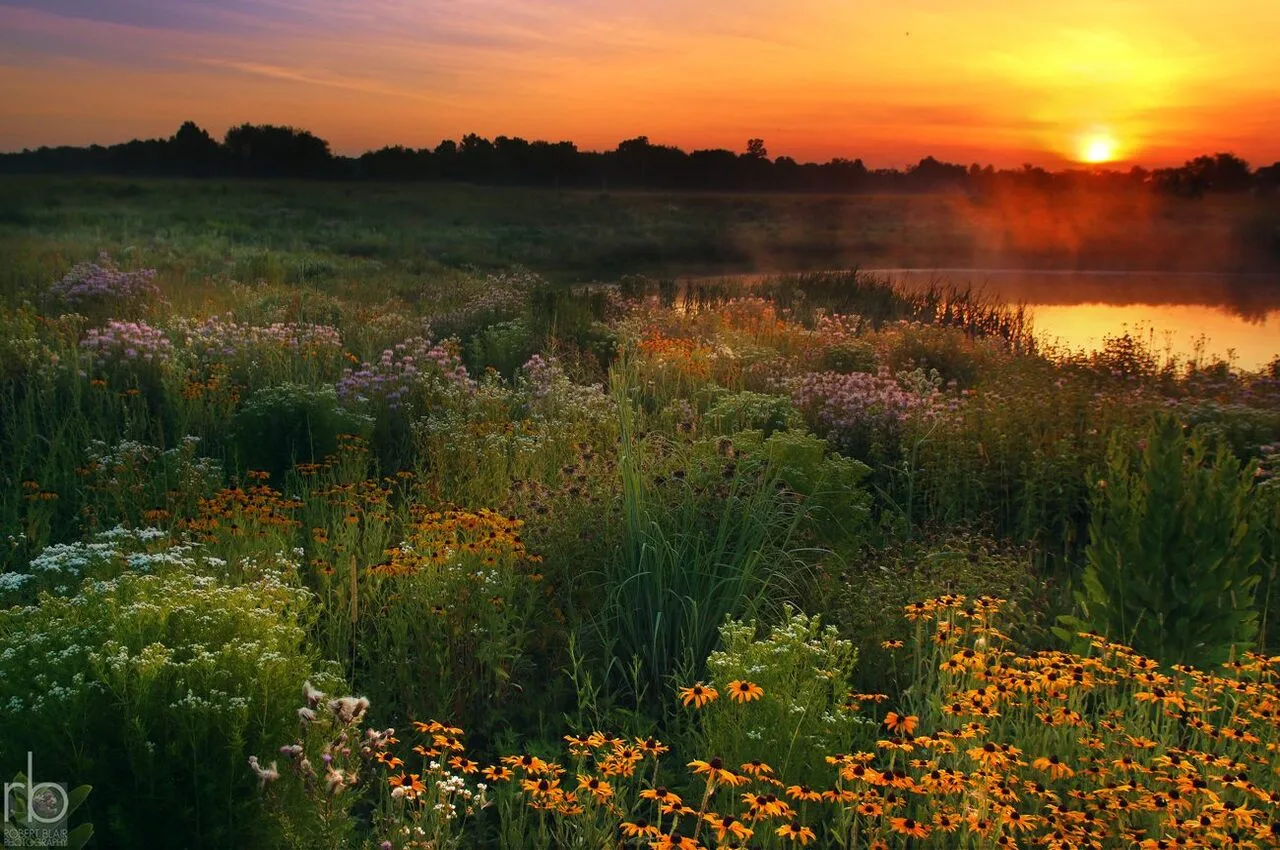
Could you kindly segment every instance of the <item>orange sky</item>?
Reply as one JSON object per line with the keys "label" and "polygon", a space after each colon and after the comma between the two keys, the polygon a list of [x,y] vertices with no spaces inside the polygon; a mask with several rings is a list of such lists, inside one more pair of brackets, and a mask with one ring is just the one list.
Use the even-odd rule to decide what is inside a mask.
{"label": "orange sky", "polygon": [[389,144],[427,146],[469,132],[571,140],[588,149],[608,148],[635,134],[682,147],[742,147],[749,136],[763,136],[771,152],[804,160],[859,155],[872,166],[904,165],[928,154],[956,161],[1057,164],[1078,158],[1089,137],[1112,138],[1118,159],[1153,165],[1177,163],[1202,152],[1231,150],[1259,165],[1280,159],[1280,2],[1273,0],[897,0],[893,3],[846,0],[176,0],[0,0],[0,150],[47,144],[103,143],[170,134],[188,117],[220,136],[232,122],[287,123],[312,129],[344,154]]}

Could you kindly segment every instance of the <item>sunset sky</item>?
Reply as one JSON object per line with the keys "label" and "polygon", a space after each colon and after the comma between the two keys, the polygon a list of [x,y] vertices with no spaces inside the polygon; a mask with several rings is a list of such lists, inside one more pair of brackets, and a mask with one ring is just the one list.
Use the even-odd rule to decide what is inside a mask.
{"label": "sunset sky", "polygon": [[771,152],[808,160],[861,156],[870,166],[900,166],[928,154],[953,161],[1056,165],[1092,154],[1151,165],[1175,164],[1202,152],[1231,150],[1259,165],[1280,159],[1280,3],[1275,0],[965,0],[769,0],[65,0],[0,0],[0,150],[47,144],[113,143],[136,137],[168,136],[187,118],[220,136],[231,123],[288,123],[313,130],[347,155],[393,143],[427,147],[467,132],[572,141],[587,149],[610,149],[623,139],[646,133],[656,143],[741,150],[748,137],[763,136]]}

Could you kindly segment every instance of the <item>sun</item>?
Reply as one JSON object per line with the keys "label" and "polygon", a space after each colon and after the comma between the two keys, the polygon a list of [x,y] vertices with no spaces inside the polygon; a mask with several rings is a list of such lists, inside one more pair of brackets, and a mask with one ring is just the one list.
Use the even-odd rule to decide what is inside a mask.
{"label": "sun", "polygon": [[1082,141],[1079,152],[1081,160],[1086,163],[1097,164],[1109,162],[1116,158],[1116,142],[1109,134],[1100,133],[1085,137]]}

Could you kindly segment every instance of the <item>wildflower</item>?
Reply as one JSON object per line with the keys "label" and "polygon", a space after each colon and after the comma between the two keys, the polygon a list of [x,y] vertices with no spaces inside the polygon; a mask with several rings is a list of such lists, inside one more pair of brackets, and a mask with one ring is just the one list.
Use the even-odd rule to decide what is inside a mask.
{"label": "wildflower", "polygon": [[499,782],[510,781],[514,776],[511,770],[504,766],[489,766],[482,771],[482,775],[490,782]]}
{"label": "wildflower", "polygon": [[521,781],[521,787],[528,793],[537,798],[547,797],[555,794],[559,789],[559,779],[549,779],[544,777],[536,779],[530,778]]}
{"label": "wildflower", "polygon": [[340,793],[344,786],[345,780],[342,774],[331,766],[326,773],[326,787],[327,793],[331,796],[335,796]]}
{"label": "wildflower", "polygon": [[896,713],[891,711],[885,716],[884,725],[889,731],[897,733],[913,734],[918,725],[919,719],[916,715],[901,716]]}
{"label": "wildflower", "polygon": [[1042,757],[1037,759],[1032,762],[1032,768],[1046,772],[1054,779],[1070,778],[1074,775],[1074,771],[1069,766],[1062,762],[1056,754],[1048,757]]}
{"label": "wildflower", "polygon": [[663,785],[653,789],[645,789],[640,792],[640,797],[644,799],[650,799],[661,804],[678,804],[682,801],[681,797],[668,789]]}
{"label": "wildflower", "polygon": [[779,827],[775,830],[775,834],[779,836],[790,840],[794,842],[799,842],[803,847],[816,837],[813,830],[807,826],[802,825],[794,821],[789,824]]}
{"label": "wildflower", "polygon": [[752,837],[754,830],[748,827],[740,820],[732,815],[721,815],[713,813],[708,813],[703,816],[704,821],[710,824],[716,834],[717,840],[722,844],[728,839],[746,841]]}
{"label": "wildflower", "polygon": [[895,817],[890,819],[890,827],[893,831],[906,836],[918,838],[924,838],[929,834],[930,830],[928,826],[911,818],[905,817]]}
{"label": "wildflower", "polygon": [[765,691],[758,685],[747,681],[735,680],[729,683],[727,687],[731,698],[740,703],[743,703],[760,699]]}
{"label": "wildflower", "polygon": [[739,768],[745,773],[757,777],[762,777],[771,774],[774,770],[767,764],[758,760],[754,760],[743,764]]}
{"label": "wildflower", "polygon": [[546,772],[548,768],[548,763],[540,758],[527,754],[516,756],[506,756],[501,759],[501,762],[509,767],[522,769],[531,774],[537,775]]}
{"label": "wildflower", "polygon": [[248,763],[259,779],[260,789],[264,787],[269,782],[279,779],[280,775],[277,768],[277,763],[273,761],[268,767],[262,767],[256,755],[251,755],[248,759]]}
{"label": "wildflower", "polygon": [[683,705],[688,706],[692,704],[695,708],[700,708],[717,699],[719,695],[715,688],[698,683],[692,686],[681,689],[680,694]]}
{"label": "wildflower", "polygon": [[600,801],[608,800],[614,793],[611,785],[607,782],[597,777],[594,777],[578,774],[579,785],[579,789],[587,791],[596,799]]}
{"label": "wildflower", "polygon": [[669,751],[669,748],[654,738],[650,737],[643,740],[636,738],[636,746],[645,753],[656,758]]}
{"label": "wildflower", "polygon": [[677,833],[659,834],[656,841],[651,846],[657,850],[702,850],[701,845],[693,838],[687,837]]}
{"label": "wildflower", "polygon": [[747,778],[739,776],[724,768],[722,758],[714,757],[708,761],[696,760],[689,762],[687,766],[692,769],[696,775],[707,775],[710,782],[719,782],[731,786],[736,786],[744,783]]}
{"label": "wildflower", "polygon": [[328,706],[335,719],[343,725],[354,723],[363,717],[370,704],[368,698],[347,696],[330,701]]}
{"label": "wildflower", "polygon": [[806,785],[792,785],[787,788],[786,792],[792,799],[803,802],[816,802],[821,801],[823,797],[822,793],[815,790]]}
{"label": "wildflower", "polygon": [[626,837],[635,838],[656,837],[660,831],[658,827],[649,823],[643,819],[638,819],[633,822],[623,822],[620,826],[621,831]]}

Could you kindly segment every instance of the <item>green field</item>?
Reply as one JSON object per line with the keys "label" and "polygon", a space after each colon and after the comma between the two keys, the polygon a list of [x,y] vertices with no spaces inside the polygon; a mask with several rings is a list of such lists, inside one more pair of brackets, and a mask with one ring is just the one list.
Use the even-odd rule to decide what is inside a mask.
{"label": "green field", "polygon": [[6,291],[25,282],[13,272],[54,255],[74,258],[90,251],[131,249],[148,264],[192,282],[209,277],[342,287],[365,285],[411,294],[437,268],[530,268],[554,281],[612,280],[629,273],[655,276],[890,267],[1126,268],[1220,272],[1273,267],[1267,244],[1280,220],[1275,202],[1229,195],[1191,201],[1147,195],[969,198],[959,195],[825,196],[812,195],[725,195],[565,192],[436,184],[303,183],[133,180],[97,178],[0,177],[0,247],[6,255]]}
{"label": "green field", "polygon": [[[1239,263],[1266,210],[1249,199],[1179,202],[1137,198],[1018,208],[946,197],[603,195],[444,186],[33,179],[0,180],[0,769],[78,788],[69,844],[109,847],[288,848],[1053,847],[1276,846],[1280,825],[1280,359],[1253,373],[1219,362],[1168,360],[1126,335],[1087,355],[1040,351],[1020,310],[943,284],[909,292],[875,276],[824,267],[1103,263]],[[675,276],[792,269],[751,285],[724,279],[679,288]]]}

